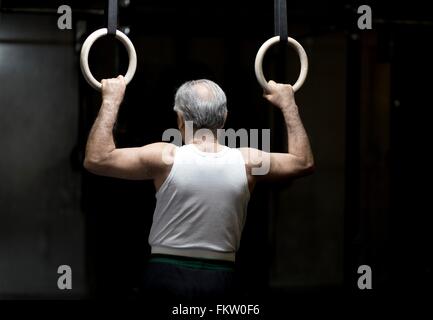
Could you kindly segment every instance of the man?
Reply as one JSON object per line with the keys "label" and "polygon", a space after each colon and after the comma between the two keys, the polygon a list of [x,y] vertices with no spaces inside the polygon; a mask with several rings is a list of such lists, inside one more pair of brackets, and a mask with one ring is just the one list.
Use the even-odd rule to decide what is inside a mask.
{"label": "man", "polygon": [[[227,116],[226,97],[222,89],[212,81],[206,80],[191,81],[182,85],[176,93],[174,110],[177,114],[178,126],[185,144],[180,147],[170,143],[159,142],[135,148],[116,148],[113,138],[112,131],[125,91],[124,77],[119,77],[102,81],[102,105],[88,139],[84,164],[86,169],[96,174],[126,179],[152,179],[155,187],[157,201],[149,241],[152,248],[152,254],[145,276],[145,290],[153,296],[170,301],[182,300],[192,302],[221,298],[233,291],[235,254],[238,248],[246,216],[246,211],[251,192],[257,182],[268,179],[279,180],[288,180],[311,173],[314,164],[308,138],[300,119],[291,86],[269,82],[270,90],[263,96],[282,111],[286,124],[288,137],[288,153],[270,153],[250,148],[235,149],[219,144],[216,136],[217,130],[223,127]],[[254,175],[254,168],[262,166],[264,161],[268,161],[269,169],[266,175]],[[192,121],[194,133],[200,132],[200,136],[186,134],[186,121]]]}

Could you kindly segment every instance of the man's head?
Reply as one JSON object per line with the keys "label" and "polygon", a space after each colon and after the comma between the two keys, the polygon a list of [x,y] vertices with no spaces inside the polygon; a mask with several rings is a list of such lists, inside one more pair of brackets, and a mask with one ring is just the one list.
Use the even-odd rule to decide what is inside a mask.
{"label": "man's head", "polygon": [[177,113],[178,117],[178,126],[184,136],[185,121],[192,121],[194,126],[194,130],[203,129],[210,129],[215,135],[218,128],[223,128],[227,115],[227,105],[226,96],[224,92],[217,84],[212,81],[204,79],[185,82],[176,92],[174,109]]}

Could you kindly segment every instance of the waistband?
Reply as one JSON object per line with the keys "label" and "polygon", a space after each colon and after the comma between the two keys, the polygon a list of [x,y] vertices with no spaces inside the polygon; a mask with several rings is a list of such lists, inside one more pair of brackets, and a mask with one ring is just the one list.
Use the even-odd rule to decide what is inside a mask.
{"label": "waistband", "polygon": [[217,271],[235,271],[235,263],[230,261],[195,258],[180,256],[169,255],[161,254],[151,254],[149,261],[149,263],[155,263],[170,264],[178,267],[190,269],[208,270]]}
{"label": "waistband", "polygon": [[207,250],[197,249],[186,249],[172,248],[156,246],[152,246],[151,253],[154,254],[161,254],[178,256],[196,258],[206,259],[221,260],[226,261],[235,262],[235,252],[220,252]]}

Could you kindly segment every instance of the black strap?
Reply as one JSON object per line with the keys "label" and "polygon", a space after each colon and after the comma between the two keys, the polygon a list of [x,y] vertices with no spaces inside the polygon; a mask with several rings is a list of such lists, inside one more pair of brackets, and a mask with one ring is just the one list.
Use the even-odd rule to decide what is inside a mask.
{"label": "black strap", "polygon": [[107,13],[107,24],[108,34],[113,35],[117,34],[116,33],[118,21],[118,1],[116,0],[108,0],[108,7],[106,11]]}
{"label": "black strap", "polygon": [[287,4],[286,0],[274,0],[274,17],[275,29],[274,31],[276,36],[280,36],[280,41],[283,42],[288,42],[287,37],[288,39],[287,17]]}

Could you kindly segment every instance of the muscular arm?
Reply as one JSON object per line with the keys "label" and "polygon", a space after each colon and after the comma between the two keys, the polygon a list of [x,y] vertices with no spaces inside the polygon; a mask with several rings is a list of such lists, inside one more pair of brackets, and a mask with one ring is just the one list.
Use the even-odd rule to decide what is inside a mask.
{"label": "muscular arm", "polygon": [[257,180],[266,179],[283,179],[297,177],[309,174],[314,170],[314,160],[308,137],[300,118],[297,105],[294,98],[293,89],[288,85],[277,84],[271,80],[270,84],[271,92],[264,93],[264,97],[281,110],[286,126],[288,138],[288,153],[270,153],[258,150],[253,150],[249,149],[243,151],[244,156],[249,162],[250,174],[254,175],[251,171],[252,168],[262,166],[268,166],[269,170],[267,174],[263,175],[257,175],[253,178]]}
{"label": "muscular arm", "polygon": [[[123,99],[125,88],[124,78],[120,76],[116,79],[104,80],[102,82],[103,101],[98,115],[90,132],[86,147],[86,153],[84,163],[84,167],[91,172],[100,175],[108,176],[127,179],[153,179],[159,175],[170,166],[170,156],[175,146],[167,143],[156,143],[136,148],[116,148],[113,137],[113,127],[117,118],[119,107]],[[168,153],[163,162],[164,151]]]}
{"label": "muscular arm", "polygon": [[288,176],[302,175],[307,173],[311,173],[314,167],[314,160],[308,137],[300,118],[297,105],[294,103],[280,106],[285,121],[288,138],[288,153],[271,153],[271,166],[270,175],[285,177]]}
{"label": "muscular arm", "polygon": [[97,117],[92,127],[87,141],[86,150],[85,165],[96,164],[105,161],[116,149],[112,133],[113,127],[117,118],[118,110],[120,105],[120,101],[103,101]]}

